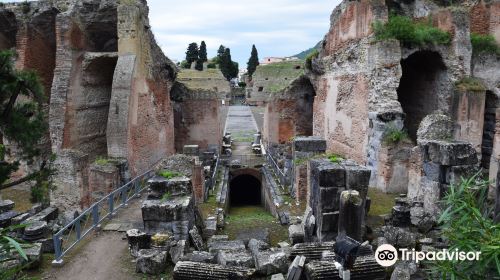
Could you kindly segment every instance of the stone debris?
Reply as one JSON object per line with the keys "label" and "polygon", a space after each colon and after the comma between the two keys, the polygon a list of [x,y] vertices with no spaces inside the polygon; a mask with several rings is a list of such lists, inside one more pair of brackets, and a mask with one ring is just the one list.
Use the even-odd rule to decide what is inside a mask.
{"label": "stone debris", "polygon": [[286,273],[289,266],[287,253],[280,251],[263,250],[265,251],[256,251],[252,252],[255,263],[256,272],[257,274],[267,276],[278,273]]}
{"label": "stone debris", "polygon": [[284,274],[278,273],[280,274],[275,274],[271,276],[271,280],[285,280],[284,276],[282,275]]}
{"label": "stone debris", "polygon": [[19,215],[19,213],[11,210],[12,211],[3,212],[5,213],[0,214],[0,227],[4,228],[10,226],[12,222],[12,219]]}
{"label": "stone debris", "polygon": [[187,242],[184,240],[178,240],[180,241],[175,241],[171,243],[171,246],[169,252],[170,257],[172,262],[175,264],[183,258],[184,258],[187,249]]}
{"label": "stone debris", "polygon": [[288,270],[287,276],[286,280],[298,280],[302,279],[302,275],[307,258],[299,255],[295,257],[293,261]]}
{"label": "stone debris", "polygon": [[36,214],[26,220],[29,221],[44,221],[49,222],[53,220],[57,219],[59,213],[58,208],[51,206],[42,210]]}
{"label": "stone debris", "polygon": [[231,267],[214,264],[194,263],[195,262],[179,261],[174,268],[173,277],[174,280],[218,280],[239,279],[243,280],[246,279],[250,279],[254,275],[255,271],[254,269],[249,269],[238,267]]}
{"label": "stone debris", "polygon": [[9,200],[0,200],[0,214],[13,210],[15,206],[15,203],[13,201]]}
{"label": "stone debris", "polygon": [[216,241],[212,240],[209,244],[208,246],[209,252],[213,253],[217,253],[220,251],[242,251],[246,250],[245,244],[242,240],[226,241]]}
{"label": "stone debris", "polygon": [[298,224],[294,224],[289,226],[288,230],[290,243],[293,244],[303,243],[304,241],[304,229],[302,225]]}
{"label": "stone debris", "polygon": [[[351,274],[351,279],[376,280],[384,280],[386,276],[385,269],[376,262],[373,256],[367,257],[359,257],[357,258],[353,268],[350,270]],[[312,261],[305,265],[305,269],[304,273],[307,279],[314,280],[324,279],[335,280],[340,280],[339,273],[335,266],[333,262],[317,261]]]}
{"label": "stone debris", "polygon": [[191,180],[186,177],[176,177],[168,179],[161,176],[156,176],[148,180],[148,185],[151,191],[147,196],[153,199],[162,199],[164,195],[168,193],[168,196],[171,197],[183,196],[188,195],[192,193],[192,189]]}
{"label": "stone debris", "polygon": [[148,234],[137,229],[131,229],[126,232],[126,236],[129,244],[129,249],[132,255],[132,256],[137,257],[138,255],[138,251],[142,249],[149,249],[151,245],[151,235]]}
{"label": "stone debris", "polygon": [[203,263],[210,263],[214,264],[217,263],[216,256],[216,254],[211,253],[204,251],[193,251],[193,252],[186,254],[182,259],[182,261],[198,262]]}
{"label": "stone debris", "polygon": [[158,275],[165,271],[167,263],[167,252],[153,249],[142,249],[138,251],[138,257],[136,260],[136,272],[153,275]]}
{"label": "stone debris", "polygon": [[322,256],[325,251],[329,251],[333,252],[334,248],[334,242],[315,242],[313,243],[304,243],[296,244],[292,247],[291,251],[290,258],[294,258],[297,256],[302,256],[306,257],[308,261],[313,260],[321,260]]}
{"label": "stone debris", "polygon": [[31,243],[30,245],[23,249],[28,259],[27,261],[23,260],[28,266],[28,268],[32,268],[30,269],[36,268],[40,266],[42,261],[42,256],[43,252],[41,243]]}
{"label": "stone debris", "polygon": [[31,221],[24,229],[23,239],[29,241],[33,241],[45,238],[49,234],[49,230],[48,225],[46,221]]}
{"label": "stone debris", "polygon": [[194,227],[189,231],[189,233],[192,243],[196,249],[200,251],[205,250],[205,245],[203,240],[196,226],[192,226]]}
{"label": "stone debris", "polygon": [[219,250],[217,254],[217,263],[224,266],[232,266],[250,268],[255,268],[254,260],[253,256],[248,251],[244,250]]}

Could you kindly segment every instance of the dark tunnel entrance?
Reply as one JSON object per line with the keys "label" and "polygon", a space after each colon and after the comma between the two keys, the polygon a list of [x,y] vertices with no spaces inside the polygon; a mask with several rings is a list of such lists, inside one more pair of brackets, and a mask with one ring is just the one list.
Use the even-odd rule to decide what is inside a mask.
{"label": "dark tunnel entrance", "polygon": [[261,186],[261,182],[255,177],[251,175],[246,174],[242,174],[235,177],[230,181],[230,189],[229,193],[230,199],[230,203],[231,207],[239,206],[254,205],[262,205]]}
{"label": "dark tunnel entrance", "polygon": [[397,90],[398,100],[401,104],[403,110],[406,115],[404,124],[412,140],[416,142],[418,128],[423,118],[438,109],[439,99],[440,95],[444,96],[446,92],[446,87],[449,82],[446,68],[439,53],[431,51],[419,51],[402,60],[401,59],[402,75],[399,86]]}

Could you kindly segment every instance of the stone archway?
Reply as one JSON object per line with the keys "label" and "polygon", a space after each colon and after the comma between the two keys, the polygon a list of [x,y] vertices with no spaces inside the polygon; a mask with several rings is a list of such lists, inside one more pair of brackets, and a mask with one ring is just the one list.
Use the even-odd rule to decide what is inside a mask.
{"label": "stone archway", "polygon": [[262,195],[262,178],[261,174],[258,169],[246,168],[241,169],[233,170],[229,181],[229,203],[231,207],[236,206],[244,206],[249,205],[258,206],[263,204]]}
{"label": "stone archway", "polygon": [[417,138],[416,134],[421,121],[427,115],[441,109],[447,110],[447,108],[440,108],[440,101],[448,95],[449,80],[445,65],[440,54],[433,51],[417,51],[406,58],[401,60],[402,74],[399,86],[397,90],[398,98],[403,110],[406,115],[404,124],[411,139],[416,143]]}

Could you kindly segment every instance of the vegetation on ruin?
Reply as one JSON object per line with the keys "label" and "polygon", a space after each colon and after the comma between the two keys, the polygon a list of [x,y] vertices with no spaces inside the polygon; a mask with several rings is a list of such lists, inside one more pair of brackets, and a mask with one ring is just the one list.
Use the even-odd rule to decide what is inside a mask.
{"label": "vegetation on ruin", "polygon": [[267,228],[269,232],[270,242],[273,247],[279,242],[288,240],[288,227],[281,225],[277,219],[264,208],[260,206],[245,206],[243,207],[232,207],[226,218],[226,222],[223,233],[228,235],[230,239],[237,239],[238,234],[248,232],[248,229],[263,229]]}
{"label": "vegetation on ruin", "polygon": [[317,58],[319,56],[319,52],[318,49],[314,49],[306,56],[305,63],[306,68],[311,70],[312,68],[312,60]]}
{"label": "vegetation on ruin", "polygon": [[279,62],[266,65],[262,65],[258,66],[256,71],[254,74],[254,80],[261,80],[268,79],[264,88],[265,91],[272,94],[281,92],[295,80],[305,73],[303,68],[304,62],[301,60],[289,60],[287,61]]}
{"label": "vegetation on ruin", "polygon": [[[171,199],[171,194],[170,192],[166,192],[165,195],[164,193],[161,199],[161,202],[164,202]],[[178,176],[173,176],[176,177]]]}
{"label": "vegetation on ruin", "polygon": [[20,265],[12,266],[12,268],[9,264],[10,261],[16,260],[20,257],[26,261],[28,261],[28,258],[23,248],[26,248],[26,245],[15,239],[9,236],[9,233],[25,226],[26,225],[20,225],[16,226],[13,226],[2,229],[0,229],[0,279],[20,279],[21,270],[24,268]]}
{"label": "vegetation on ruin", "polygon": [[[33,202],[47,203],[49,199],[49,191],[54,188],[51,178],[54,172],[51,166],[56,157],[43,151],[45,150],[41,143],[48,133],[48,123],[43,107],[46,101],[41,82],[35,71],[15,70],[13,61],[14,53],[10,51],[1,51],[0,57],[0,111],[0,190],[27,182],[33,182],[31,189]],[[10,177],[19,169],[21,160],[26,162],[32,171],[23,177],[14,180]],[[2,137],[8,139],[11,143],[15,143],[15,152],[2,144]]]}
{"label": "vegetation on ruin", "polygon": [[489,182],[479,179],[479,173],[467,179],[463,179],[459,184],[450,186],[442,202],[445,209],[440,218],[439,221],[443,230],[444,237],[449,241],[450,250],[454,251],[456,249],[467,252],[472,251],[481,251],[480,259],[476,261],[460,261],[452,260],[432,262],[431,272],[443,279],[495,279],[500,273],[500,224],[497,224],[490,218],[493,210],[487,199]]}
{"label": "vegetation on ruin", "polygon": [[407,132],[403,129],[400,129],[394,126],[388,126],[386,130],[383,137],[383,143],[387,145],[396,144],[409,140],[409,136]]}
{"label": "vegetation on ruin", "polygon": [[449,44],[451,40],[451,36],[449,33],[432,26],[430,22],[414,22],[410,17],[395,15],[391,15],[386,23],[379,21],[375,21],[373,24],[373,29],[377,40],[397,39],[403,44],[410,47],[414,47],[430,45],[445,45]]}
{"label": "vegetation on ruin", "polygon": [[483,92],[487,89],[486,88],[482,82],[479,79],[471,77],[466,77],[455,83],[455,87],[460,91],[472,91]]}
{"label": "vegetation on ruin", "polygon": [[257,49],[256,49],[255,45],[252,45],[251,55],[247,64],[247,68],[248,74],[251,78],[256,69],[259,64],[259,61]]}
{"label": "vegetation on ruin", "polygon": [[328,160],[333,163],[339,163],[345,159],[339,155],[335,154],[330,154],[328,155],[327,156]]}
{"label": "vegetation on ruin", "polygon": [[162,171],[158,171],[157,175],[163,177],[167,179],[169,179],[177,177],[181,177],[182,175],[182,174],[177,172],[166,170],[160,170]]}
{"label": "vegetation on ruin", "polygon": [[482,53],[500,55],[500,47],[498,43],[496,41],[495,37],[489,34],[487,35],[479,34],[475,33],[471,33],[470,36],[472,47],[473,55],[484,54]]}
{"label": "vegetation on ruin", "polygon": [[108,165],[106,164],[110,163],[110,159],[100,156],[98,156],[94,162],[95,164],[103,166],[104,165]]}

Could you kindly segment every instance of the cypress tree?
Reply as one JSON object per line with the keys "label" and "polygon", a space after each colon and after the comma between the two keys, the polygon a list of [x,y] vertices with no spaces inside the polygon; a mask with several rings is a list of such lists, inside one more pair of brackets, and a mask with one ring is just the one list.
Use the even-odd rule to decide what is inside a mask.
{"label": "cypress tree", "polygon": [[256,48],[254,44],[252,47],[251,55],[247,64],[247,70],[250,77],[251,77],[256,70],[256,69],[259,64],[258,53]]}
{"label": "cypress tree", "polygon": [[197,43],[193,42],[194,43],[189,44],[188,48],[186,52],[186,60],[190,68],[191,63],[197,61],[199,56],[199,51]]}
{"label": "cypress tree", "polygon": [[203,63],[207,61],[208,61],[207,55],[207,51],[205,41],[202,41],[200,46],[199,51],[198,59],[196,63],[195,69],[201,71],[203,70]]}

